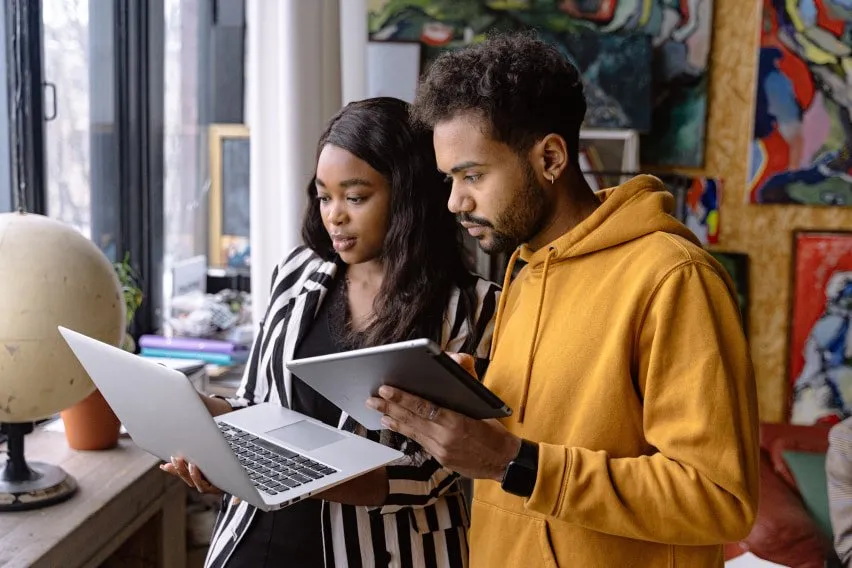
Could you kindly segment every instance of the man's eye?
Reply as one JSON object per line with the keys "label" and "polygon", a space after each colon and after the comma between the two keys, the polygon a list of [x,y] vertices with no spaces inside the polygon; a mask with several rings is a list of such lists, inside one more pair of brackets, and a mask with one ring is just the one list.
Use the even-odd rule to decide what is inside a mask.
{"label": "man's eye", "polygon": [[469,183],[474,183],[478,181],[481,177],[481,174],[469,174],[464,177],[464,180]]}

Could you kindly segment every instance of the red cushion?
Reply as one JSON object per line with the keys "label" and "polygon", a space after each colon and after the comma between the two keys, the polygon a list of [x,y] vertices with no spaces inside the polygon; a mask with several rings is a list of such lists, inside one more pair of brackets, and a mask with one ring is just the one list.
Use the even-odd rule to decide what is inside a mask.
{"label": "red cushion", "polygon": [[[749,536],[742,542],[737,544],[748,549],[760,558],[783,565],[801,568],[823,568],[827,553],[831,548],[831,544],[808,514],[800,497],[776,472],[768,453],[762,450],[760,465],[760,500],[756,522]],[[737,548],[729,546],[725,551],[731,555]]]}

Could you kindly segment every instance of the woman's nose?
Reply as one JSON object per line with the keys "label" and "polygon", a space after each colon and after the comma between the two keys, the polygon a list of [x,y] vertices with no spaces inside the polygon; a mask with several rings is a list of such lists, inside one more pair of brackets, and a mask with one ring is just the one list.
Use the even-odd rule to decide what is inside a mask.
{"label": "woman's nose", "polygon": [[337,204],[332,204],[329,210],[327,218],[328,218],[328,222],[332,225],[340,225],[344,223],[346,218],[345,208]]}

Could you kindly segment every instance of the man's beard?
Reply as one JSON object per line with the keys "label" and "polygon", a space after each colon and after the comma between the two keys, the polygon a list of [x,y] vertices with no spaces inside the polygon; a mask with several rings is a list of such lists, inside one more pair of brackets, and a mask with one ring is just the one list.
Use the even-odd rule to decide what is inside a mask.
{"label": "man's beard", "polygon": [[527,242],[533,237],[540,232],[544,223],[546,207],[546,199],[544,189],[538,184],[531,166],[528,165],[524,185],[521,190],[515,192],[512,200],[505,210],[499,214],[494,223],[482,218],[463,213],[457,216],[458,220],[476,224],[491,229],[491,238],[489,243],[479,239],[479,247],[488,254],[506,253],[512,251],[521,244]]}

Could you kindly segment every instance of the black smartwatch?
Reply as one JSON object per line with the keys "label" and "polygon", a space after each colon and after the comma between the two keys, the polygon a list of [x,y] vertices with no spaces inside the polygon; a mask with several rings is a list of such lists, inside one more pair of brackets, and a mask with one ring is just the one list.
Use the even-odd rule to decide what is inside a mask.
{"label": "black smartwatch", "polygon": [[508,465],[504,473],[501,485],[504,491],[519,496],[527,498],[532,495],[535,485],[537,476],[539,452],[539,447],[537,443],[522,439],[518,454]]}

